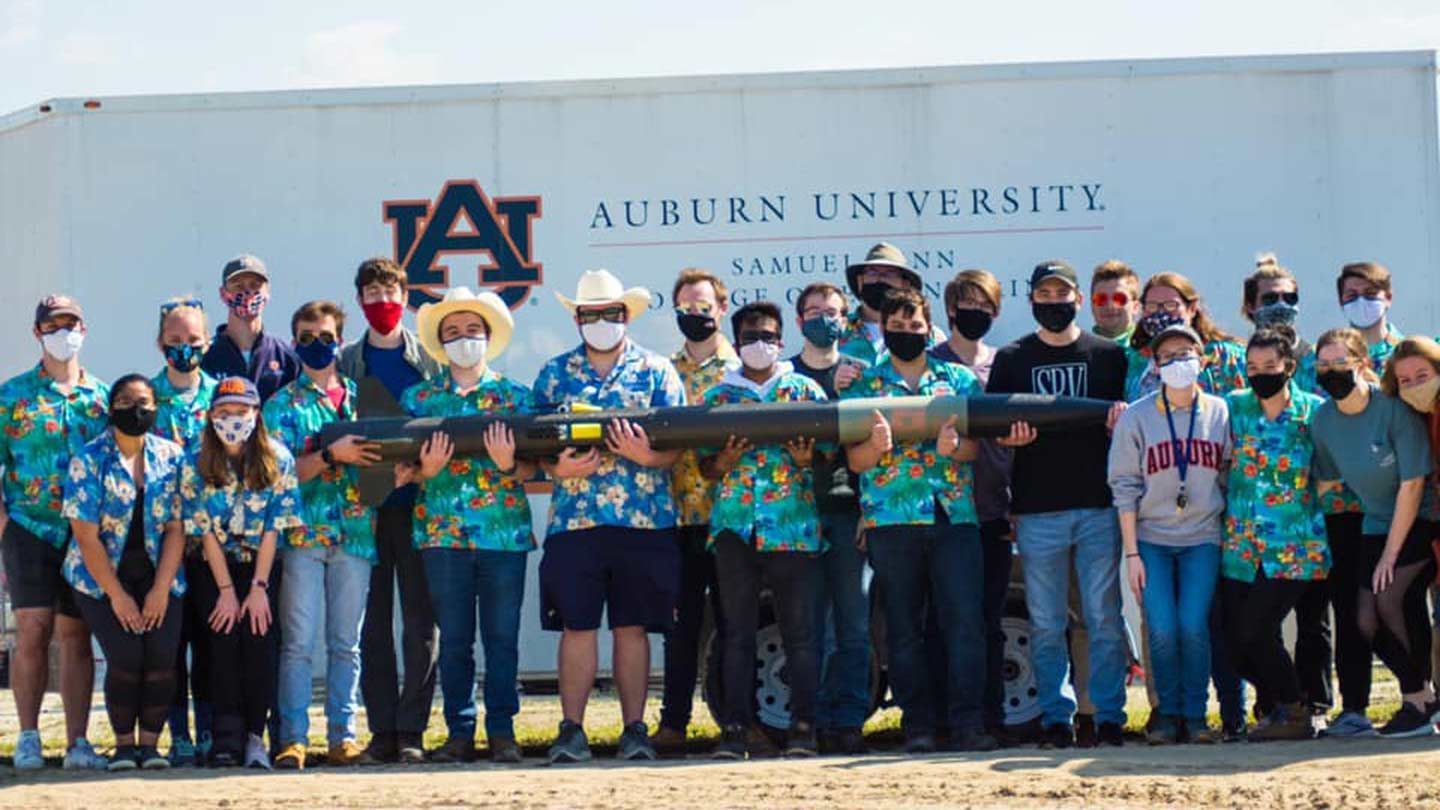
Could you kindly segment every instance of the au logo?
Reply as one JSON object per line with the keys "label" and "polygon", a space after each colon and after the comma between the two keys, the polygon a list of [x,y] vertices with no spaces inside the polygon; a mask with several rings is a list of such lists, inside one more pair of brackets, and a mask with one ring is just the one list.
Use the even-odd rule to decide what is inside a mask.
{"label": "au logo", "polygon": [[[416,308],[423,304],[440,300],[448,286],[465,286],[492,289],[514,310],[528,298],[532,287],[542,282],[542,264],[532,261],[531,223],[542,214],[540,196],[488,198],[476,180],[453,180],[446,183],[435,200],[396,200],[383,203],[384,220],[394,228],[396,261],[405,269],[409,284],[409,307]],[[479,256],[474,278],[453,273],[450,264],[462,260],[466,254]]]}

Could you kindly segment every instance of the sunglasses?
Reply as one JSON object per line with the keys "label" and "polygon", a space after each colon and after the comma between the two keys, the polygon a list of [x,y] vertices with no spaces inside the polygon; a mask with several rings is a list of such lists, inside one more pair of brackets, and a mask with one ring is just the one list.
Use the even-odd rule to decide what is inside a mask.
{"label": "sunglasses", "polygon": [[675,313],[678,315],[692,315],[709,316],[714,313],[714,307],[708,302],[698,302],[690,304],[675,307]]}
{"label": "sunglasses", "polygon": [[780,342],[781,337],[779,333],[771,330],[742,330],[738,337],[741,345],[757,342],[776,343]]}
{"label": "sunglasses", "polygon": [[1111,306],[1120,307],[1125,307],[1132,301],[1126,292],[1118,291],[1112,294],[1103,292],[1096,293],[1091,297],[1095,305],[1101,307]]}
{"label": "sunglasses", "polygon": [[337,336],[329,332],[323,332],[317,333],[305,331],[298,334],[296,338],[296,343],[301,346],[309,346],[317,340],[326,345],[334,345],[337,341]]}
{"label": "sunglasses", "polygon": [[575,314],[576,320],[581,324],[592,324],[602,320],[614,323],[623,323],[626,316],[626,308],[622,306],[614,306],[601,309],[577,310]]}
{"label": "sunglasses", "polygon": [[193,308],[203,310],[203,303],[197,298],[193,297],[181,300],[168,301],[160,305],[160,313],[162,317],[167,315],[176,310],[182,308]]}
{"label": "sunglasses", "polygon": [[1299,300],[1299,296],[1297,291],[1292,291],[1280,292],[1270,291],[1260,295],[1260,299],[1261,304],[1266,306],[1273,305],[1283,300],[1287,304],[1291,306],[1297,305]]}

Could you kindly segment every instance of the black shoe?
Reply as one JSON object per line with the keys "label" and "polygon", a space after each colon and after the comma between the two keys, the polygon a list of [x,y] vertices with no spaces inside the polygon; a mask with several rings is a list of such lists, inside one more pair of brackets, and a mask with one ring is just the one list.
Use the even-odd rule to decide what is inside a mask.
{"label": "black shoe", "polygon": [[978,730],[972,730],[953,734],[945,750],[955,752],[985,752],[997,750],[1000,746],[999,742],[988,733]]}
{"label": "black shoe", "polygon": [[862,728],[843,728],[836,731],[838,746],[838,753],[849,756],[856,756],[868,754],[869,750],[864,738]]}
{"label": "black shoe", "polygon": [[723,728],[721,741],[713,753],[713,758],[719,760],[744,760],[747,755],[748,730],[743,726],[737,725],[731,725]]}
{"label": "black shoe", "polygon": [[1245,722],[1242,720],[1237,723],[1226,725],[1222,728],[1221,740],[1225,743],[1234,743],[1246,741],[1248,737],[1248,730]]}
{"label": "black shoe", "polygon": [[1039,748],[1043,750],[1056,749],[1068,749],[1076,746],[1076,737],[1074,729],[1068,723],[1056,723],[1045,727],[1039,741]]}
{"label": "black shoe", "polygon": [[765,727],[757,723],[751,725],[747,732],[747,751],[749,759],[776,758],[781,757],[781,750]]}
{"label": "black shoe", "polygon": [[1093,715],[1083,714],[1076,714],[1074,728],[1074,736],[1075,746],[1082,749],[1088,749],[1095,748],[1099,742],[1095,723]]}
{"label": "black shoe", "polygon": [[1098,746],[1119,747],[1124,746],[1124,730],[1122,725],[1112,722],[1104,722],[1099,724],[1097,735]]}
{"label": "black shoe", "polygon": [[214,768],[229,768],[238,767],[240,763],[240,755],[234,752],[225,750],[212,750],[208,759],[209,767]]}
{"label": "black shoe", "polygon": [[817,732],[817,749],[820,755],[837,755],[842,753],[839,738],[839,732],[834,730],[826,730]]}
{"label": "black shoe", "polygon": [[496,763],[513,764],[521,763],[523,759],[522,751],[513,737],[493,737],[488,740],[488,746],[491,760]]}
{"label": "black shoe", "polygon": [[904,753],[914,755],[933,754],[937,749],[937,744],[934,735],[922,732],[907,735],[904,746]]}
{"label": "black shoe", "polygon": [[477,755],[473,738],[450,737],[443,746],[431,753],[429,761],[440,764],[470,763],[476,761]]}
{"label": "black shoe", "polygon": [[359,765],[376,765],[394,763],[399,760],[399,752],[397,735],[385,732],[379,732],[372,735],[372,738],[363,752],[359,761]]}
{"label": "black shoe", "polygon": [[1408,701],[1404,701],[1399,709],[1385,725],[1378,730],[1379,736],[1392,739],[1434,735],[1435,729],[1428,713]]}
{"label": "black shoe", "polygon": [[1019,735],[1006,726],[1002,725],[987,727],[985,730],[988,735],[995,739],[1000,749],[1011,748],[1021,745],[1023,741],[1020,735]]}
{"label": "black shoe", "polygon": [[402,764],[423,764],[426,760],[422,733],[401,732],[396,734],[397,760]]}
{"label": "black shoe", "polygon": [[818,752],[818,746],[815,732],[812,724],[801,721],[797,721],[792,724],[787,737],[784,755],[788,757],[804,758],[817,756]]}

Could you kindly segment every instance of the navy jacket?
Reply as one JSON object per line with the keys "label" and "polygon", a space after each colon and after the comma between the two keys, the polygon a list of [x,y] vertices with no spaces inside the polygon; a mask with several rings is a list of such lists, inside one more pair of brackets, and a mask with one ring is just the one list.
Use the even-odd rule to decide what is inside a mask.
{"label": "navy jacket", "polygon": [[253,346],[250,360],[247,364],[241,350],[226,333],[226,325],[221,325],[217,329],[211,345],[201,362],[201,369],[217,379],[232,376],[247,377],[255,383],[262,401],[267,400],[277,390],[295,379],[301,371],[301,365],[297,356],[288,344],[262,331]]}

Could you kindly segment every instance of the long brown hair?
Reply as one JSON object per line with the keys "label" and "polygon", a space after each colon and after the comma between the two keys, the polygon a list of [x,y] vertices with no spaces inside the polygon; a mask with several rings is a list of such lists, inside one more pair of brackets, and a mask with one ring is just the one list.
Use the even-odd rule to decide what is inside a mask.
{"label": "long brown hair", "polygon": [[[1194,285],[1184,276],[1176,272],[1166,271],[1151,276],[1145,283],[1140,296],[1142,305],[1149,291],[1155,287],[1163,287],[1171,289],[1178,293],[1186,305],[1194,309],[1194,314],[1189,325],[1206,344],[1216,341],[1227,341],[1238,342],[1237,338],[1223,331],[1210,317],[1202,299]],[[1141,329],[1136,329],[1130,339],[1131,347],[1138,350],[1148,347],[1151,336],[1145,335]]]}
{"label": "long brown hair", "polygon": [[[256,407],[256,427],[245,443],[242,455],[245,488],[254,491],[266,489],[272,486],[280,476],[278,460],[273,448],[259,408]],[[227,486],[234,480],[231,465],[223,443],[210,425],[207,417],[206,427],[203,432],[197,465],[199,473],[208,485],[219,488]]]}
{"label": "long brown hair", "polygon": [[1320,335],[1315,344],[1315,353],[1317,357],[1322,349],[1331,344],[1337,344],[1345,348],[1348,356],[1358,361],[1361,371],[1361,377],[1372,384],[1378,382],[1379,378],[1372,366],[1367,344],[1363,336],[1358,330],[1351,327],[1329,329]]}

